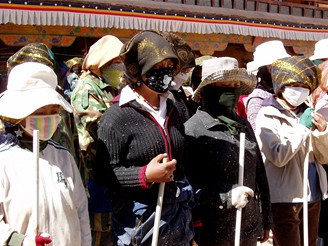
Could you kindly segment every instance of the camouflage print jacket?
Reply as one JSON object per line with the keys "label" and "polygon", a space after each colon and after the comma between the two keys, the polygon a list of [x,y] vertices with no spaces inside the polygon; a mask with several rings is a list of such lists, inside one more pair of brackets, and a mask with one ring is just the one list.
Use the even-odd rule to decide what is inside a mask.
{"label": "camouflage print jacket", "polygon": [[96,151],[97,135],[98,123],[103,113],[109,108],[111,99],[115,96],[113,89],[95,74],[88,72],[85,76],[81,77],[71,96],[71,103],[74,109],[74,116],[78,133],[79,143],[82,153],[82,168],[81,173],[85,186],[88,182],[92,177],[92,164],[95,160]]}

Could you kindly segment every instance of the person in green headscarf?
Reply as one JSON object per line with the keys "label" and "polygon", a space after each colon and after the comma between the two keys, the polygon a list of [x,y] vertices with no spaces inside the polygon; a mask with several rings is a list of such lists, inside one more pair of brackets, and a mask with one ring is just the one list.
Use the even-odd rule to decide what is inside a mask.
{"label": "person in green headscarf", "polygon": [[[185,163],[189,163],[185,167],[187,177],[194,189],[201,189],[199,206],[194,209],[193,216],[197,236],[194,240],[200,245],[212,246],[234,245],[236,217],[236,208],[243,208],[241,231],[240,235],[241,245],[255,246],[258,240],[264,243],[268,238],[272,223],[270,205],[269,188],[263,163],[254,133],[248,121],[238,116],[236,112],[236,107],[240,94],[246,95],[252,92],[256,84],[256,77],[243,68],[239,68],[237,59],[230,57],[213,58],[203,61],[202,72],[202,79],[192,98],[201,105],[193,116],[185,123],[186,141]],[[238,185],[240,133],[246,134],[244,168],[244,185]]]}

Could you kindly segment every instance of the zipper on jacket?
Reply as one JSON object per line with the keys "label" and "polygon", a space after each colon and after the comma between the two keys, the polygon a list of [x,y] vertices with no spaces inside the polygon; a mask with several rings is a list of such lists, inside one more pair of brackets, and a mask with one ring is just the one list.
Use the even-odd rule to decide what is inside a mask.
{"label": "zipper on jacket", "polygon": [[170,135],[168,129],[168,123],[170,116],[173,111],[173,108],[170,109],[169,113],[168,113],[164,123],[164,124],[163,128],[150,113],[146,111],[135,108],[143,114],[151,119],[159,128],[165,144],[165,148],[168,155],[169,160],[173,159],[172,158],[172,155],[170,139]]}

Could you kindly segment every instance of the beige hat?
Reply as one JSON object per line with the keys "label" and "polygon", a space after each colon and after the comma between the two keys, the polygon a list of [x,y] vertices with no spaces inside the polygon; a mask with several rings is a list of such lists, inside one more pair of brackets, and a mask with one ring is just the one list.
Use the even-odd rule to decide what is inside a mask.
{"label": "beige hat", "polygon": [[22,119],[28,116],[38,109],[47,105],[58,105],[63,107],[68,112],[72,113],[72,106],[56,91],[57,81],[57,77],[54,71],[46,65],[36,62],[25,62],[14,67],[11,71],[8,78],[7,90],[0,95],[0,118]]}
{"label": "beige hat", "polygon": [[317,41],[315,45],[314,54],[308,58],[311,60],[324,59],[328,58],[328,39],[324,39]]}
{"label": "beige hat", "polygon": [[122,48],[123,44],[117,37],[110,35],[106,35],[101,38],[95,43],[91,46],[83,62],[82,67],[83,70],[89,70],[96,74],[96,75],[101,76],[100,67],[101,67],[110,61],[119,56],[121,48]]}
{"label": "beige hat", "polygon": [[254,89],[257,83],[256,76],[244,68],[239,68],[238,62],[235,58],[229,57],[222,57],[218,58],[214,58],[203,61],[202,68],[202,81],[197,88],[192,99],[197,102],[201,102],[201,91],[204,86],[214,83],[219,82],[240,81],[241,83],[242,94],[247,95],[251,93]]}
{"label": "beige hat", "polygon": [[282,58],[289,57],[291,56],[286,52],[286,51],[282,42],[278,40],[274,40],[272,41],[268,41],[261,44],[256,47],[254,52],[253,55],[254,59],[253,60],[254,63],[251,64],[254,71],[248,71],[253,72],[259,68],[259,67],[272,64],[275,61]]}

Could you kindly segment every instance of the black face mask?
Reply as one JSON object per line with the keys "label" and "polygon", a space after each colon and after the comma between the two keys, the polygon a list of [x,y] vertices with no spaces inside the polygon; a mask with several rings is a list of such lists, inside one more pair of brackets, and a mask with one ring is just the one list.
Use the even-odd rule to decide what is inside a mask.
{"label": "black face mask", "polygon": [[218,116],[221,115],[227,116],[225,117],[236,119],[236,106],[238,102],[239,97],[241,94],[241,88],[220,87],[208,85],[203,88],[202,93],[203,100],[204,106],[214,118]]}
{"label": "black face mask", "polygon": [[159,93],[163,93],[167,92],[172,81],[173,77],[173,73],[172,69],[168,68],[166,69],[153,69],[147,72],[146,75],[146,79],[144,82],[145,85],[152,90]]}

